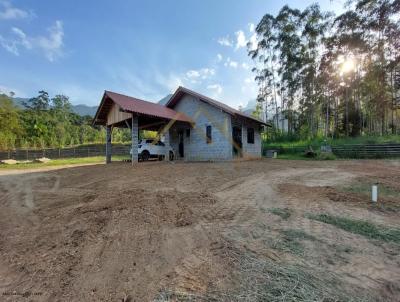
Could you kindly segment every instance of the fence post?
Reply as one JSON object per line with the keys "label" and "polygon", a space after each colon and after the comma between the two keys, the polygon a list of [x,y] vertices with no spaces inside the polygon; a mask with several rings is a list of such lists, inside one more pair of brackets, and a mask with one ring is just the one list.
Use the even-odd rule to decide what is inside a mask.
{"label": "fence post", "polygon": [[87,154],[88,158],[90,153],[89,152],[89,145],[87,148]]}
{"label": "fence post", "polygon": [[11,154],[9,149],[8,151],[8,159],[12,158],[11,157]]}
{"label": "fence post", "polygon": [[76,156],[76,148],[74,145],[73,149],[74,159]]}

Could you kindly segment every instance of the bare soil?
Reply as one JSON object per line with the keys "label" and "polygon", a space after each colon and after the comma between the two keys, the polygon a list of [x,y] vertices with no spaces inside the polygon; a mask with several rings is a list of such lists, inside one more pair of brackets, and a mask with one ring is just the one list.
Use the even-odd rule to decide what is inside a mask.
{"label": "bare soil", "polygon": [[[400,245],[390,242],[378,242],[308,218],[307,214],[326,214],[366,220],[378,225],[400,228],[400,195],[381,198],[378,205],[371,204],[367,192],[350,192],[342,189],[356,183],[378,183],[400,193],[400,165],[398,161],[297,161],[259,160],[218,163],[142,163],[134,167],[125,163],[62,168],[48,171],[12,172],[3,171],[0,180],[0,301],[154,301],[167,292],[177,294],[168,296],[172,302],[186,295],[205,297],[211,293],[220,300],[233,301],[226,293],[235,293],[242,282],[240,273],[228,256],[232,250],[248,253],[259,259],[267,259],[278,266],[300,265],[309,271],[335,276],[341,291],[350,293],[356,297],[367,297],[373,301],[400,301]],[[285,231],[300,231],[314,238],[282,249]],[[271,212],[275,208],[287,208],[291,215],[287,220]]]}

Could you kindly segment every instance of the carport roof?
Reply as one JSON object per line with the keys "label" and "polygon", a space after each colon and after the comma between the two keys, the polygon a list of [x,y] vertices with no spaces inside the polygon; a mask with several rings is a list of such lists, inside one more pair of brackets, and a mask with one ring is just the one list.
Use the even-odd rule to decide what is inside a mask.
{"label": "carport roof", "polygon": [[108,112],[112,106],[112,101],[120,106],[122,110],[132,113],[136,113],[140,115],[144,115],[161,118],[169,120],[173,120],[185,122],[190,123],[194,123],[188,116],[183,113],[178,112],[174,110],[163,105],[146,101],[136,98],[113,92],[109,91],[105,91],[101,102],[96,113],[93,123],[99,125],[105,125],[107,117]]}

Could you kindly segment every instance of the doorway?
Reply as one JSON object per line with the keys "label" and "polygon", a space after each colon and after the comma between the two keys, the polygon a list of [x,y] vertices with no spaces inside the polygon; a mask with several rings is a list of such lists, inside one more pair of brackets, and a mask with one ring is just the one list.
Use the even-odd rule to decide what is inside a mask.
{"label": "doorway", "polygon": [[180,158],[184,158],[184,132],[185,131],[182,130],[178,131],[179,147],[179,154]]}
{"label": "doorway", "polygon": [[234,157],[242,157],[242,131],[241,127],[237,127],[235,125],[232,129],[233,148],[233,153]]}

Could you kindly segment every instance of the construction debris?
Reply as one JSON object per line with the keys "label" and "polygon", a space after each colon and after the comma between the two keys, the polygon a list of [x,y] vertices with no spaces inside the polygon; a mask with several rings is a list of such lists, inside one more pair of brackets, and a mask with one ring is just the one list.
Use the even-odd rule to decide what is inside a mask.
{"label": "construction debris", "polygon": [[1,162],[2,164],[13,165],[19,163],[15,160],[13,159],[9,159],[5,160],[2,160]]}

